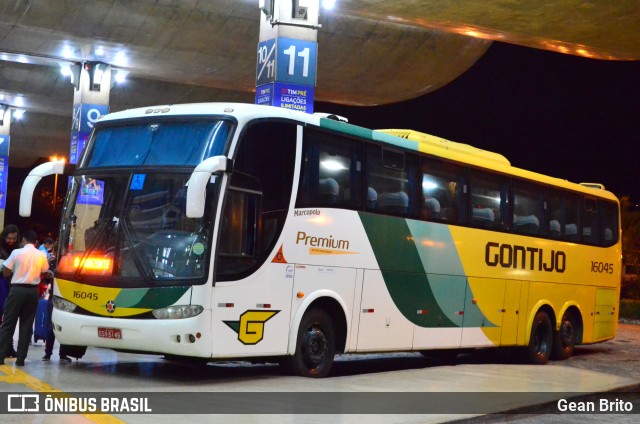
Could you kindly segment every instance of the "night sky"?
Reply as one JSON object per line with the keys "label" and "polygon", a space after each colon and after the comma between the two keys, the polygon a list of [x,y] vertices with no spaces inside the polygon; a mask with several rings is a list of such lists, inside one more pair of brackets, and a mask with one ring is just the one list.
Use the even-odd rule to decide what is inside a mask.
{"label": "night sky", "polygon": [[441,89],[416,99],[391,105],[375,107],[349,107],[319,103],[315,107],[316,111],[335,113],[347,117],[351,123],[371,128],[409,128],[503,154],[515,166],[576,182],[598,182],[618,196],[629,195],[634,203],[640,203],[640,149],[636,145],[640,140],[640,62],[595,60],[494,42],[485,55],[463,75]]}

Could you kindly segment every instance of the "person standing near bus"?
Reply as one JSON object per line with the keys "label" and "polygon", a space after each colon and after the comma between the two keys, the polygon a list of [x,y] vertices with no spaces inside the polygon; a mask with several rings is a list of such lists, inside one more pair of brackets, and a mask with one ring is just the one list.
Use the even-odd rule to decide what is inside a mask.
{"label": "person standing near bus", "polygon": [[0,365],[4,364],[4,354],[10,346],[18,319],[20,320],[19,338],[18,342],[16,366],[24,366],[32,333],[38,301],[38,286],[42,276],[49,276],[50,272],[46,254],[35,247],[37,236],[33,230],[27,230],[23,234],[21,244],[23,248],[14,250],[3,265],[3,275],[7,278],[11,277],[11,288],[5,304],[4,320],[0,329],[0,356]]}
{"label": "person standing near bus", "polygon": [[[19,236],[19,228],[15,225],[6,225],[0,234],[0,324],[3,322],[4,304],[8,295],[10,287],[10,281],[2,275],[2,264],[18,246]],[[7,353],[6,351],[6,356],[11,357],[16,357],[16,353],[12,343]]]}

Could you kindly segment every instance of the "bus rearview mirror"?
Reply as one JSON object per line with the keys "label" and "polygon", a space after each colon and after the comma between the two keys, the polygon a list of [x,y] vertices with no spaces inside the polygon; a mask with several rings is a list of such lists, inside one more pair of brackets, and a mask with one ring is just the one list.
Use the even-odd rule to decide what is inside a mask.
{"label": "bus rearview mirror", "polygon": [[43,177],[55,174],[62,174],[64,170],[65,161],[52,161],[40,165],[33,169],[28,175],[25,180],[21,190],[19,208],[19,215],[23,217],[30,217],[31,215],[33,196],[34,191],[37,185]]}
{"label": "bus rearview mirror", "polygon": [[186,216],[189,218],[201,218],[204,214],[206,195],[206,187],[210,179],[211,175],[217,172],[230,172],[232,167],[231,160],[224,156],[216,156],[207,159],[200,163],[194,170],[189,180],[187,189],[186,210]]}

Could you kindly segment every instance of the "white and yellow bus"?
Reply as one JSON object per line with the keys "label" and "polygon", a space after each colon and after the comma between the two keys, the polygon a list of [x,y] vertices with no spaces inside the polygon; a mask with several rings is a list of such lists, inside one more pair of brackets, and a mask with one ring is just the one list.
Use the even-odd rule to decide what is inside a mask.
{"label": "white and yellow bus", "polygon": [[[419,351],[427,355],[479,347],[518,346],[530,362],[544,365],[550,356],[561,359],[571,355],[575,345],[602,342],[616,336],[621,265],[619,204],[615,196],[594,184],[577,184],[512,167],[501,155],[413,131],[397,130],[373,131],[323,116],[253,105],[214,103],[152,107],[113,113],[99,120],[71,180],[61,222],[53,317],[55,336],[61,343],[206,359],[240,358],[278,360],[299,376],[326,377],[337,353]],[[29,216],[33,191],[41,177],[62,171],[60,163],[48,163],[35,168],[24,183],[20,214]]]}

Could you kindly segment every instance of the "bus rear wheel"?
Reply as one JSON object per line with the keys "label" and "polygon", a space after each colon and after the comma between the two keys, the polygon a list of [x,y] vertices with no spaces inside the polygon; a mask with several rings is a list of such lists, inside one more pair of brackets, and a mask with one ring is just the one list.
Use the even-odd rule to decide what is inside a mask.
{"label": "bus rear wheel", "polygon": [[543,365],[547,363],[551,355],[553,340],[553,330],[550,318],[544,311],[539,311],[535,316],[532,326],[529,344],[526,351],[528,362],[537,365]]}
{"label": "bus rear wheel", "polygon": [[310,309],[303,317],[298,332],[295,354],[287,359],[287,367],[296,375],[307,377],[318,378],[326,377],[330,371],[333,364],[335,353],[335,335],[331,318],[323,309]]}
{"label": "bus rear wheel", "polygon": [[569,358],[573,353],[576,343],[578,326],[572,314],[568,312],[564,312],[559,331],[554,331],[554,338],[553,343],[552,358],[562,360]]}

